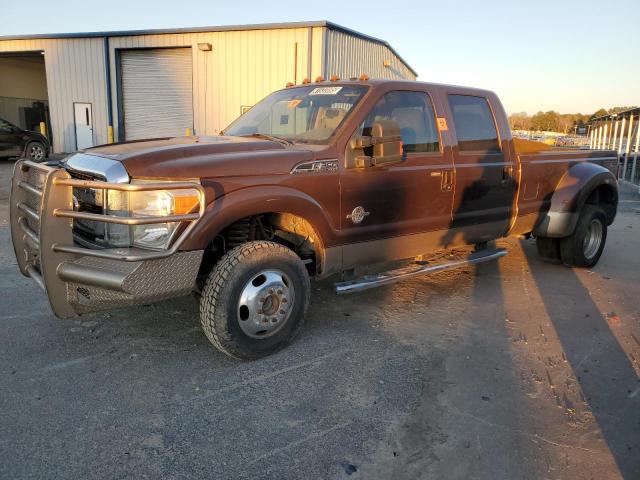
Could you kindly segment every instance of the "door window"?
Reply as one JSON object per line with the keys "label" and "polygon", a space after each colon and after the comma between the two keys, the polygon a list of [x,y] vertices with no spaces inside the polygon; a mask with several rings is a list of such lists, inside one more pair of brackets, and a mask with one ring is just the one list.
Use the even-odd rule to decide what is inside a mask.
{"label": "door window", "polygon": [[460,151],[489,152],[500,152],[500,148],[495,124],[491,110],[487,101],[485,98],[465,95],[449,95],[448,100],[452,112]]}
{"label": "door window", "polygon": [[373,124],[380,120],[391,120],[398,124],[402,138],[404,153],[421,152],[439,152],[439,138],[435,123],[434,113],[430,98],[426,93],[407,91],[393,91],[382,96],[359,129],[359,135],[364,136],[370,136]]}

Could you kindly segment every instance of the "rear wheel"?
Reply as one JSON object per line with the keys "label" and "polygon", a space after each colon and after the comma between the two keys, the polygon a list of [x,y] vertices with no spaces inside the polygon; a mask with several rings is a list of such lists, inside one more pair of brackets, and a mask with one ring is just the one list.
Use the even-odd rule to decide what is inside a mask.
{"label": "rear wheel", "polygon": [[280,349],[292,340],[302,326],[310,294],[310,283],[307,271],[299,257],[289,249],[274,242],[262,241],[252,241],[235,248],[223,256],[209,275],[203,290],[200,305],[201,324],[206,335],[213,345],[226,354],[236,358],[253,359],[268,355]]}
{"label": "rear wheel", "polygon": [[43,144],[39,142],[30,142],[27,146],[25,150],[25,155],[28,159],[36,161],[43,161],[46,157],[46,150]]}
{"label": "rear wheel", "polygon": [[582,210],[576,227],[574,233],[570,236],[560,240],[560,252],[562,261],[566,266],[587,267],[594,266],[598,261],[601,255],[605,245],[607,236],[607,226],[606,215],[603,209],[594,205],[585,205]]}

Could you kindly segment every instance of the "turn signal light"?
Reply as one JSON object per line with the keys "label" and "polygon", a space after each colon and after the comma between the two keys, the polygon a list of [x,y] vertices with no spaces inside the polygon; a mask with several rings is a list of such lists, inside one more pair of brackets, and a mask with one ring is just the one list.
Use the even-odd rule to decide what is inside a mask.
{"label": "turn signal light", "polygon": [[365,73],[362,73],[359,78],[360,81],[367,81],[369,80],[369,76]]}
{"label": "turn signal light", "polygon": [[175,191],[173,198],[173,206],[174,214],[178,215],[183,214],[191,213],[199,204],[199,197],[190,193],[182,194]]}
{"label": "turn signal light", "polygon": [[339,76],[334,74],[330,77],[330,81],[335,82],[335,81],[339,81],[340,79],[340,77]]}
{"label": "turn signal light", "polygon": [[326,79],[322,76],[318,76],[317,78],[316,76],[315,82],[324,82],[325,80]]}

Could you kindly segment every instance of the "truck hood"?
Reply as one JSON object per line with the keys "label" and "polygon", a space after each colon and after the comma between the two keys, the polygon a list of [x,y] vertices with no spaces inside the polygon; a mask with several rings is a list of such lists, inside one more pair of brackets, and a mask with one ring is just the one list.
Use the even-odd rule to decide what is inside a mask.
{"label": "truck hood", "polygon": [[84,150],[83,154],[104,157],[121,162],[131,177],[164,178],[212,178],[261,175],[288,174],[295,165],[302,161],[313,159],[313,152],[299,145],[286,146],[274,141],[251,137],[216,136],[206,137],[193,136],[144,140],[105,145]]}

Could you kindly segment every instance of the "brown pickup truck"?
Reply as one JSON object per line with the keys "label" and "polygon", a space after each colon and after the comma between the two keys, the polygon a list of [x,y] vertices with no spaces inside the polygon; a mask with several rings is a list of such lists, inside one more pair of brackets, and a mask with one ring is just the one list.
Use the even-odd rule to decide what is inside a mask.
{"label": "brown pickup truck", "polygon": [[[169,138],[105,145],[72,154],[59,164],[18,161],[14,172],[10,206],[12,239],[20,270],[45,290],[54,313],[64,318],[98,310],[198,293],[203,331],[215,346],[233,357],[256,358],[273,352],[288,343],[301,328],[310,296],[310,279],[342,274],[335,286],[337,293],[358,291],[409,277],[498,258],[507,252],[492,246],[495,239],[511,235],[535,235],[540,254],[547,260],[583,268],[598,262],[617,209],[616,155],[613,151],[547,150],[541,144],[513,141],[503,108],[495,94],[483,90],[425,83],[369,80],[363,76],[360,80],[307,82],[272,93],[233,123],[220,136]],[[476,246],[469,255],[454,261],[413,263],[387,272],[375,267],[462,245]],[[374,273],[358,278],[364,267]]]}

